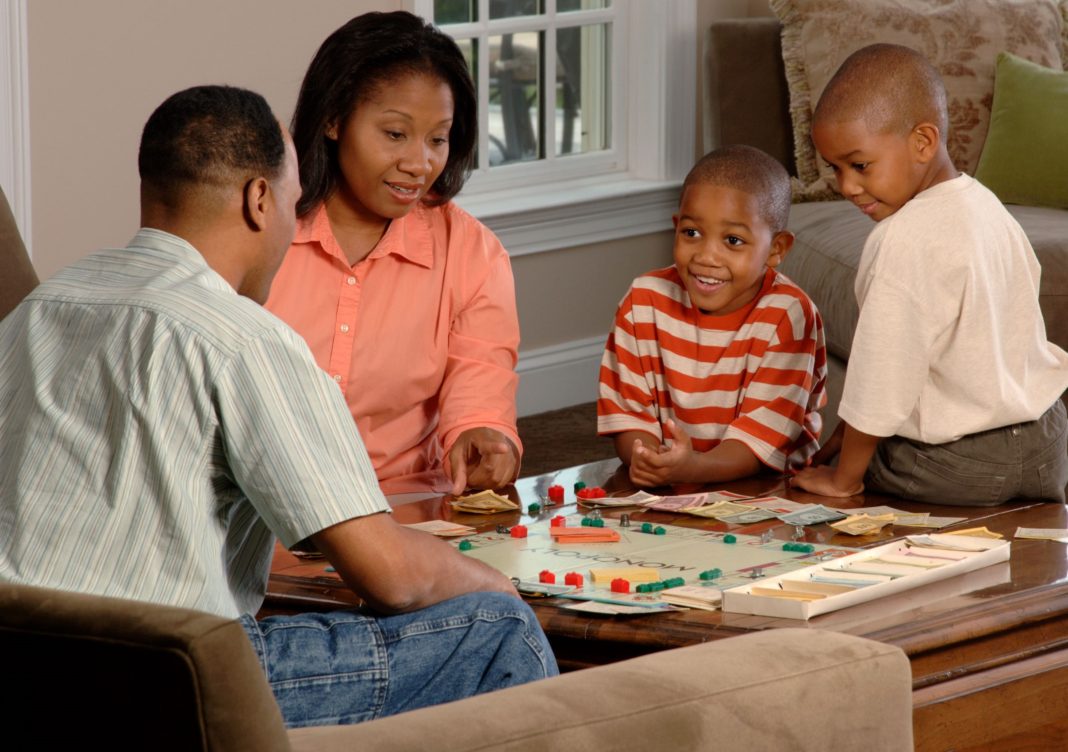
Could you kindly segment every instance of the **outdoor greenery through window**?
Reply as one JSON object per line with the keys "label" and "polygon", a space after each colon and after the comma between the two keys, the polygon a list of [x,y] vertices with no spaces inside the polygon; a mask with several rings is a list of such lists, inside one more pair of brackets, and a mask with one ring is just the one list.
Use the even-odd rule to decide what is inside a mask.
{"label": "outdoor greenery through window", "polygon": [[479,172],[517,163],[540,163],[551,169],[553,164],[577,155],[606,155],[612,152],[612,44],[615,13],[612,0],[432,0],[433,22],[456,39],[468,62],[479,93]]}

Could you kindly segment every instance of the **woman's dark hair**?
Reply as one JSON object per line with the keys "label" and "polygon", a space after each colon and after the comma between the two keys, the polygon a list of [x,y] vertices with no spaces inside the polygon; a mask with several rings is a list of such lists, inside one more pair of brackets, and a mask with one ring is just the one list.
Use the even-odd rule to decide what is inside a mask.
{"label": "woman's dark hair", "polygon": [[340,177],[337,155],[337,142],[326,137],[325,132],[330,123],[341,125],[362,101],[384,83],[407,74],[425,73],[440,78],[451,87],[455,108],[449,136],[449,157],[441,174],[423,200],[430,206],[444,204],[460,191],[472,168],[477,137],[477,104],[473,82],[460,49],[452,39],[418,17],[406,12],[398,11],[389,13],[372,12],[352,19],[329,36],[318,50],[304,78],[292,122],[291,129],[299,161],[302,195],[297,206],[297,216],[305,216],[332,194]]}

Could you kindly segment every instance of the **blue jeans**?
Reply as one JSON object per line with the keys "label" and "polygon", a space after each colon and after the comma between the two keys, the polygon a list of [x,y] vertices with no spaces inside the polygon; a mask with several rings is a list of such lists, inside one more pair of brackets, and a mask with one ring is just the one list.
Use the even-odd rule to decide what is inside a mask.
{"label": "blue jeans", "polygon": [[357,610],[268,617],[259,622],[246,614],[241,620],[264,670],[288,727],[356,723],[528,682],[558,674],[556,661],[534,614],[523,601],[504,593],[473,593],[451,599],[419,611],[393,616],[372,615]]}

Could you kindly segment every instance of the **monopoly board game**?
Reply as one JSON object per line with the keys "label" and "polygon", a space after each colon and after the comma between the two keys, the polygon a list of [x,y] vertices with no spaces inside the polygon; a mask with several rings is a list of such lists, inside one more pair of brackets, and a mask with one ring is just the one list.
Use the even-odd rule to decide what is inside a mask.
{"label": "monopoly board game", "polygon": [[[641,524],[622,527],[617,519],[605,519],[603,525],[621,536],[618,542],[590,543],[558,543],[550,536],[550,520],[539,520],[527,524],[527,537],[514,539],[509,532],[486,532],[463,538],[469,543],[452,542],[466,555],[475,558],[524,583],[538,583],[542,571],[554,573],[557,584],[564,584],[567,573],[577,573],[583,576],[583,585],[565,592],[563,586],[550,593],[561,597],[651,608],[671,608],[658,592],[612,592],[608,582],[594,584],[590,569],[624,569],[654,571],[661,582],[680,578],[689,586],[700,585],[720,590],[783,574],[824,561],[856,553],[856,549],[809,544],[810,551],[783,550],[784,541],[658,524],[663,533],[643,532]],[[567,515],[566,526],[580,526],[583,515]],[[700,574],[719,569],[722,574],[710,580],[701,579]]]}

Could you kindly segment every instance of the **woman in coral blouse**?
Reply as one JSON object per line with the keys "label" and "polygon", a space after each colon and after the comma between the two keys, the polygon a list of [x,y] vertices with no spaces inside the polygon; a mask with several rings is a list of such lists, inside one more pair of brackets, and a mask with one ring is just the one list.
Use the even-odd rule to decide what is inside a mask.
{"label": "woman in coral blouse", "polygon": [[517,477],[521,450],[515,424],[516,360],[519,334],[509,256],[491,231],[450,201],[460,190],[471,169],[477,137],[476,97],[464,58],[453,40],[409,13],[367,13],[343,25],[322,44],[304,78],[292,124],[302,184],[297,233],[275,279],[267,307],[302,334],[320,365],[337,381],[366,444],[384,493],[500,487]]}

